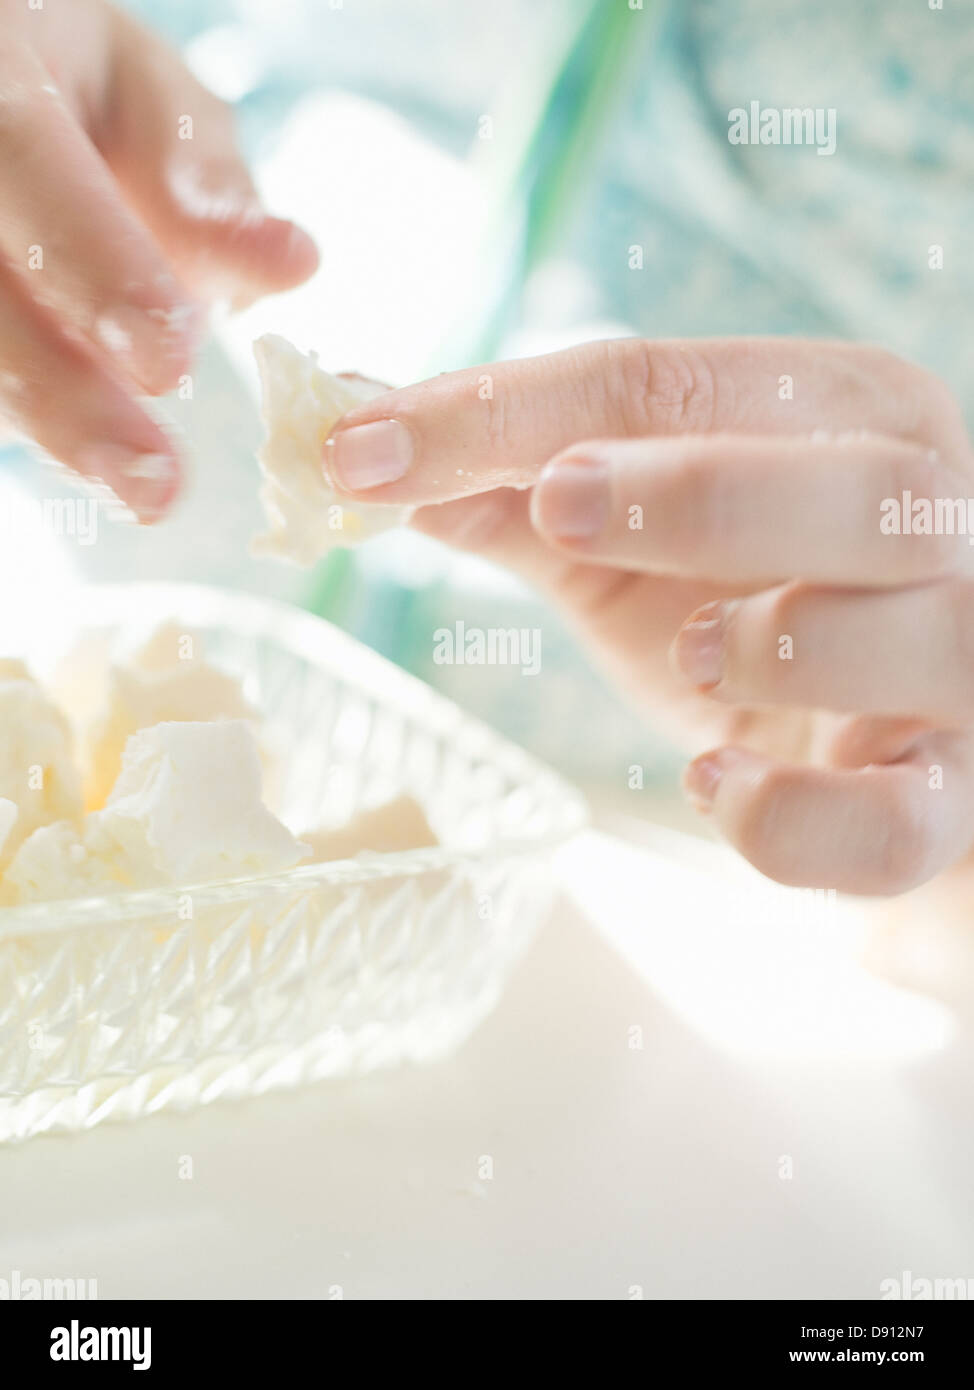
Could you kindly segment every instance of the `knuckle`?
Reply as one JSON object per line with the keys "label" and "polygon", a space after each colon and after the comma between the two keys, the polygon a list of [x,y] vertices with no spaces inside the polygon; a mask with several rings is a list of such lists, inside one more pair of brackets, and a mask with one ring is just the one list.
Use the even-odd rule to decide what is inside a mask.
{"label": "knuckle", "polygon": [[657,344],[644,339],[629,339],[612,344],[616,357],[614,377],[619,382],[622,393],[620,412],[632,434],[706,432],[713,428],[716,415],[718,387],[715,371],[703,353],[683,344]]}

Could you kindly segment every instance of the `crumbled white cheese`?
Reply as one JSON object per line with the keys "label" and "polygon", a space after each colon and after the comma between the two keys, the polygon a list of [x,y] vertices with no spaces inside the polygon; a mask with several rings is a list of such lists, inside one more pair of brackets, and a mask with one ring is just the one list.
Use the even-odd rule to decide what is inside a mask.
{"label": "crumbled white cheese", "polygon": [[27,903],[97,895],[117,891],[128,886],[116,864],[89,852],[77,827],[69,822],[59,822],[38,828],[20,847],[4,876],[2,897],[6,903]]}
{"label": "crumbled white cheese", "polygon": [[315,352],[306,355],[278,335],[265,335],[253,344],[262,386],[262,415],[268,435],[257,457],[265,476],[260,495],[269,526],[268,532],[254,540],[253,553],[286,559],[307,567],[334,546],[350,546],[390,528],[406,523],[413,509],[401,506],[353,503],[334,491],[325,478],[323,448],[336,422],[354,406],[381,393],[382,388],[372,383],[335,377],[319,368]]}
{"label": "crumbled white cheese", "polygon": [[296,839],[262,802],[258,714],[248,705],[236,680],[204,662],[199,639],[172,624],[157,630],[145,645],[127,654],[128,665],[111,667],[109,647],[100,645],[98,662],[82,661],[87,700],[99,682],[107,701],[89,743],[91,780],[100,802],[83,818],[80,779],[72,761],[72,736],[66,719],[32,679],[21,661],[0,658],[0,904],[13,905],[159,887],[177,888],[281,872],[299,864],[424,847],[438,843],[419,804],[405,796],[359,815],[347,824]]}
{"label": "crumbled white cheese", "polygon": [[255,735],[249,724],[238,719],[213,722],[167,722],[136,732],[126,746],[121,773],[104,809],[88,816],[84,841],[88,852],[114,868],[135,886],[194,884],[278,872],[296,865],[307,853],[307,847],[295,839],[261,802],[261,767]]}
{"label": "crumbled white cheese", "polygon": [[190,662],[167,671],[144,673],[134,669],[114,668],[110,676],[107,708],[92,730],[88,743],[89,772],[86,796],[87,805],[93,809],[104,805],[119,775],[124,750],[130,737],[139,731],[162,723],[215,721],[223,719],[256,719],[256,712],[245,702],[236,679],[201,662]]}

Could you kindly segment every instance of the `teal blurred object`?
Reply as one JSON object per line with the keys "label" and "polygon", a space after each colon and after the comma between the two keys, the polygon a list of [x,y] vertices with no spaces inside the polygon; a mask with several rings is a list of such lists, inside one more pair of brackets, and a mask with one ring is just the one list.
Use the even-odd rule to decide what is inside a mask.
{"label": "teal blurred object", "polygon": [[[548,74],[524,74],[525,82],[540,82],[546,93],[536,124],[525,129],[509,160],[509,186],[495,191],[493,200],[501,209],[494,235],[503,246],[519,231],[517,252],[508,262],[509,272],[494,301],[485,304],[482,323],[470,342],[450,345],[430,366],[430,373],[495,359],[518,317],[525,283],[544,258],[556,252],[574,206],[585,193],[592,161],[627,81],[628,66],[640,49],[632,41],[632,12],[624,4],[606,5],[603,0],[592,0],[567,29],[571,37],[561,58]],[[647,0],[641,16],[654,7],[654,0]]]}

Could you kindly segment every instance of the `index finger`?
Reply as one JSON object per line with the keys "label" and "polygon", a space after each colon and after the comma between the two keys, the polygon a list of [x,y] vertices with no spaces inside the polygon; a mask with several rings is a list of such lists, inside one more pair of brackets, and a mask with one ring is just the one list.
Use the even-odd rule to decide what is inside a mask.
{"label": "index finger", "polygon": [[333,487],[371,502],[422,505],[502,487],[531,487],[547,459],[581,439],[723,432],[807,434],[825,426],[832,432],[862,429],[926,443],[963,470],[969,450],[962,416],[950,393],[936,378],[882,350],[798,339],[731,339],[655,341],[635,338],[595,342],[545,356],[462,370],[381,396],[349,412],[336,427],[325,448],[324,468]]}

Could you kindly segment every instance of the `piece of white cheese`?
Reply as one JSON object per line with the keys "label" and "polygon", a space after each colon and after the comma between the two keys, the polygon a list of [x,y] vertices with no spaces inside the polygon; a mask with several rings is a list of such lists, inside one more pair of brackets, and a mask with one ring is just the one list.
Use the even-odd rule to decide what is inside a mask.
{"label": "piece of white cheese", "polygon": [[124,752],[122,771],[104,809],[88,816],[84,841],[89,852],[117,869],[132,886],[187,885],[279,872],[291,867],[307,856],[307,846],[296,840],[261,802],[261,766],[255,734],[249,724],[239,719],[211,722],[168,722],[141,730],[131,737]]}
{"label": "piece of white cheese", "polygon": [[80,780],[73,761],[72,736],[69,723],[38,685],[29,677],[20,662],[3,661],[0,673],[0,798],[15,804],[18,813],[0,850],[0,868],[8,862],[21,843],[38,827],[60,820],[79,821],[82,809]]}
{"label": "piece of white cheese", "polygon": [[77,827],[68,821],[38,828],[19,848],[3,878],[2,899],[5,903],[23,904],[97,895],[119,891],[129,885],[115,864],[89,852]]}
{"label": "piece of white cheese", "polygon": [[318,367],[316,353],[304,354],[278,335],[264,335],[253,344],[262,387],[262,416],[268,434],[257,456],[264,475],[260,497],[270,529],[253,540],[253,553],[274,556],[308,567],[334,546],[351,546],[378,533],[405,523],[413,511],[409,507],[351,502],[334,491],[324,477],[323,447],[337,421],[354,406],[381,393],[383,389],[373,383],[334,377]]}
{"label": "piece of white cheese", "polygon": [[438,841],[420,804],[408,796],[403,796],[361,813],[345,825],[336,828],[302,832],[302,838],[311,848],[310,862],[323,862],[354,857],[363,852],[389,853],[436,846]]}
{"label": "piece of white cheese", "polygon": [[[141,729],[168,722],[198,722],[240,718],[258,723],[258,712],[246,702],[238,680],[206,662],[200,654],[178,659],[178,651],[195,652],[199,646],[189,635],[162,628],[135,658],[136,664],[110,668],[104,708],[92,723],[85,740],[85,802],[90,811],[103,807],[121,770],[123,752],[130,737]],[[164,661],[171,649],[172,661]]]}

